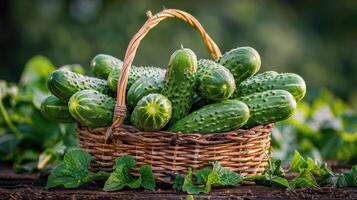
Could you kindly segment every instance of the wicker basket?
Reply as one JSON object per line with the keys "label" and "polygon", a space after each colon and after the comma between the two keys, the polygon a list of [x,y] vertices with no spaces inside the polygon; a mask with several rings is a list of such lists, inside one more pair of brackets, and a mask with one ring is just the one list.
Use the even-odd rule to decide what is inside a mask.
{"label": "wicker basket", "polygon": [[209,161],[218,161],[222,166],[227,167],[243,175],[255,175],[260,174],[264,171],[268,164],[266,155],[266,151],[270,149],[270,135],[272,124],[259,126],[249,129],[238,129],[230,132],[206,134],[191,134],[175,133],[163,131],[153,132],[143,132],[131,126],[123,125],[123,121],[125,116],[125,95],[129,71],[137,49],[141,41],[147,33],[161,21],[168,18],[177,18],[184,21],[194,28],[199,31],[214,60],[220,57],[221,53],[218,47],[205,31],[199,22],[191,15],[183,11],[172,9],[166,9],[153,16],[148,12],[148,20],[134,36],[130,42],[125,55],[122,72],[119,78],[117,92],[117,96],[112,127],[94,129],[90,129],[79,125],[77,129],[79,136],[79,143],[81,147],[89,152],[93,157],[91,165],[93,170],[112,171],[114,161],[117,157],[125,155],[132,155],[136,160],[138,164],[138,169],[142,164],[147,164],[151,165],[157,181],[167,183],[172,183],[175,174],[185,174],[190,166],[194,170],[208,165]]}

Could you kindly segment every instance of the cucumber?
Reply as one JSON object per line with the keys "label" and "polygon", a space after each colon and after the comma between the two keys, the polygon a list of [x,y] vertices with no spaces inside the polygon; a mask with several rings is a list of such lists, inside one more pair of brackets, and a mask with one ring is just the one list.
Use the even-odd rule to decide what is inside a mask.
{"label": "cucumber", "polygon": [[157,131],[163,128],[167,124],[171,117],[172,112],[172,108],[171,103],[168,98],[160,94],[149,94],[141,99],[137,104],[132,113],[131,118],[131,124],[140,130],[145,131]]}
{"label": "cucumber", "polygon": [[102,79],[107,80],[108,77],[111,71],[115,68],[121,68],[123,63],[122,62],[122,61],[112,56],[104,54],[99,54],[93,58],[90,65],[92,74],[98,78]]}
{"label": "cucumber", "polygon": [[62,102],[61,100],[56,97],[52,95],[49,95],[41,104],[41,112],[45,119],[46,119],[52,122],[67,123],[71,123],[75,122],[75,120],[71,115],[68,108],[67,104]]}
{"label": "cucumber", "polygon": [[69,111],[74,118],[80,123],[90,128],[106,127],[112,124],[113,112],[114,112],[115,100],[111,97],[94,90],[83,90],[74,94],[70,99],[68,103]]}
{"label": "cucumber", "polygon": [[[165,70],[160,68],[154,67],[138,67],[132,66],[129,74],[127,86],[127,90],[129,90],[132,84],[133,85],[139,78],[144,77],[149,77],[154,78],[162,76],[164,76],[165,72]],[[120,68],[114,68],[108,77],[108,85],[113,92],[116,92],[117,90],[118,79],[122,69]]]}
{"label": "cucumber", "polygon": [[172,124],[187,115],[189,111],[193,101],[194,92],[195,88],[197,65],[197,61],[196,56],[192,50],[186,48],[182,48],[177,50],[171,55],[168,67],[165,75],[164,82],[164,86],[163,95],[167,97],[171,101],[172,105],[172,116],[169,124]]}
{"label": "cucumber", "polygon": [[199,95],[207,99],[218,101],[222,100],[227,99],[232,95],[236,88],[235,81],[233,76],[230,71],[221,65],[210,60],[202,59],[198,61],[197,82],[197,86]]}
{"label": "cucumber", "polygon": [[233,130],[238,128],[242,126],[246,123],[249,118],[249,110],[246,104],[240,101],[236,100],[226,100],[224,101],[207,105],[183,118],[167,129],[171,132],[194,133],[207,133],[224,132]]}
{"label": "cucumber", "polygon": [[250,118],[245,126],[249,128],[258,125],[262,125],[277,122],[288,118],[293,115],[296,109],[296,102],[293,96],[288,92],[284,90],[271,90],[258,93],[254,93],[250,95],[238,98],[238,100],[242,101],[249,107],[250,111]]}
{"label": "cucumber", "polygon": [[84,75],[85,73],[85,71],[83,67],[79,64],[68,64],[66,65],[65,65],[59,68],[59,70],[68,70],[74,72],[78,74],[80,74]]}
{"label": "cucumber", "polygon": [[163,85],[164,77],[163,75],[155,78],[149,77],[143,77],[137,80],[130,88],[127,93],[127,102],[126,102],[129,109],[132,110],[136,105],[140,99],[149,94],[156,93],[160,93],[163,89]]}
{"label": "cucumber", "polygon": [[273,76],[267,75],[263,73],[263,74],[252,77],[244,81],[238,86],[237,91],[237,96],[245,96],[253,93],[260,92],[268,90],[279,90],[277,89],[285,90],[291,93],[297,101],[302,99],[306,93],[306,86],[305,82],[299,75],[292,73],[284,73],[278,74]]}
{"label": "cucumber", "polygon": [[244,80],[252,76],[257,73],[260,68],[261,64],[261,61],[260,56],[256,50],[250,47],[240,47],[231,50],[227,52],[218,59],[218,63],[222,64],[225,67],[230,70],[230,71],[233,75],[237,86]]}
{"label": "cucumber", "polygon": [[213,103],[214,103],[214,101],[204,98],[196,94],[195,94],[193,98],[192,106],[191,107],[189,113],[190,113],[199,109],[206,105]]}
{"label": "cucumber", "polygon": [[84,76],[70,71],[64,70],[56,70],[50,74],[47,83],[48,87],[52,94],[59,98],[62,102],[67,102],[72,95],[77,92],[81,90],[90,89],[96,90],[104,94],[111,95],[109,94],[113,94],[107,84],[107,81],[91,77]]}

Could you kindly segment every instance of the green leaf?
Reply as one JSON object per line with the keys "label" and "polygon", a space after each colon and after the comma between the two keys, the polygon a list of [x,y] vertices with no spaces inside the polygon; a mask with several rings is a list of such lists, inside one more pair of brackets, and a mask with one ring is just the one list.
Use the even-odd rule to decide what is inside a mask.
{"label": "green leaf", "polygon": [[299,172],[301,168],[303,168],[305,164],[305,159],[302,157],[298,151],[295,151],[290,166],[288,170],[290,172]]}
{"label": "green leaf", "polygon": [[55,68],[51,62],[46,57],[39,55],[30,59],[26,64],[21,76],[20,80],[20,84],[29,88],[33,88],[35,87],[43,91],[47,91],[47,79],[50,73],[55,70]]}
{"label": "green leaf", "polygon": [[312,173],[308,170],[304,169],[305,170],[301,171],[299,175],[292,180],[291,180],[289,184],[290,188],[294,189],[295,188],[314,188],[318,187],[318,185]]}
{"label": "green leaf", "polygon": [[198,186],[193,183],[192,176],[192,171],[190,167],[188,170],[188,174],[185,176],[184,181],[182,187],[182,191],[187,192],[189,194],[198,194],[204,192],[205,192],[205,186],[203,185],[198,185]]}
{"label": "green leaf", "polygon": [[141,186],[146,189],[151,190],[155,190],[156,183],[155,182],[155,178],[152,170],[150,166],[148,165],[144,165],[140,168],[139,172],[141,176],[142,181],[141,182]]}
{"label": "green leaf", "polygon": [[173,187],[173,189],[177,191],[181,191],[182,189],[182,188],[184,181],[184,177],[182,175],[178,174],[176,174],[175,177]]}
{"label": "green leaf", "polygon": [[91,160],[91,156],[85,151],[81,149],[74,149],[66,153],[64,157],[64,161],[61,163],[53,170],[48,178],[46,188],[52,188],[62,186],[66,188],[76,188],[83,184],[90,182],[90,181],[102,179],[105,177],[105,173],[98,173],[93,175],[89,173],[88,167]]}
{"label": "green leaf", "polygon": [[289,187],[289,183],[288,180],[282,177],[273,177],[271,180],[271,184],[274,186],[280,187],[284,187],[288,188]]}
{"label": "green leaf", "polygon": [[202,168],[204,169],[200,169],[196,171],[196,175],[197,183],[200,184],[205,184],[207,181],[208,176],[211,172],[212,170],[208,168]]}
{"label": "green leaf", "polygon": [[110,175],[104,186],[103,190],[106,191],[115,191],[123,189],[126,186],[133,189],[138,188],[140,187],[141,181],[141,177],[140,177],[137,179],[133,178],[130,174],[126,173],[125,167],[126,168],[125,164],[121,164],[123,165],[116,166],[115,170]]}
{"label": "green leaf", "polygon": [[357,167],[355,166],[353,166],[351,170],[351,171],[344,173],[340,173],[331,175],[328,180],[330,184],[334,187],[350,187],[357,186]]}
{"label": "green leaf", "polygon": [[124,169],[128,172],[129,171],[136,166],[136,162],[134,158],[131,156],[125,155],[127,156],[122,156],[117,158],[115,161],[115,166],[119,166],[124,165]]}
{"label": "green leaf", "polygon": [[213,171],[216,172],[219,178],[218,184],[222,186],[235,186],[242,182],[243,181],[243,177],[237,173],[234,172],[227,168],[221,166],[218,162],[214,162],[213,165]]}
{"label": "green leaf", "polygon": [[140,176],[137,178],[133,177],[130,173],[131,169],[136,166],[136,162],[132,156],[123,156],[116,159],[115,164],[115,169],[110,175],[104,186],[103,191],[115,191],[120,190],[127,186],[128,187],[134,189],[138,188],[141,186],[147,189],[151,190],[155,190],[155,179],[151,167],[148,165],[144,165],[140,168],[139,172]]}

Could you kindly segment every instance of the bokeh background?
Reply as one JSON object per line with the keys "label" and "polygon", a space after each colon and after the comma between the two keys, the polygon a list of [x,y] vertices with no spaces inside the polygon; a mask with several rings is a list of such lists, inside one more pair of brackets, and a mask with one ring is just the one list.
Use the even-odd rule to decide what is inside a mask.
{"label": "bokeh background", "polygon": [[[216,1],[199,0],[195,1],[131,0],[3,0],[0,4],[0,100],[0,157],[0,162],[12,163],[18,171],[32,171],[38,169],[45,169],[48,164],[59,163],[67,149],[78,146],[74,126],[52,123],[43,119],[39,111],[40,100],[48,91],[45,83],[49,72],[63,65],[77,63],[83,65],[89,74],[89,63],[94,56],[101,53],[109,54],[121,59],[131,38],[146,20],[146,11],[151,10],[154,14],[166,7],[185,10],[197,18],[216,42],[223,52],[239,46],[251,46],[260,53],[262,61],[261,71],[274,70],[280,72],[291,72],[299,74],[305,79],[308,91],[304,101],[299,103],[296,115],[285,122],[277,123],[273,133],[273,156],[289,161],[295,149],[305,156],[323,160],[330,160],[350,164],[357,164],[357,0],[335,1],[331,0],[301,1],[226,0]],[[181,45],[193,49],[199,58],[207,58],[209,55],[198,33],[180,20],[168,20],[163,22],[147,35],[139,48],[133,64],[146,66],[151,65],[165,67],[172,52]],[[34,57],[41,54],[46,57]]]}
{"label": "bokeh background", "polygon": [[[42,54],[51,59],[56,66],[72,63],[79,63],[88,68],[91,58],[100,53],[105,53],[113,55],[119,58],[123,58],[127,45],[131,38],[144,22],[146,18],[145,12],[150,9],[154,14],[164,7],[182,9],[193,14],[204,26],[223,52],[239,46],[251,46],[258,50],[262,58],[262,70],[271,70],[295,72],[303,76],[308,84],[310,95],[322,88],[328,88],[336,94],[349,102],[357,104],[357,44],[357,1],[351,0],[337,1],[252,1],[248,0],[230,1],[226,0],[220,1],[191,1],[97,0],[3,0],[1,4],[0,34],[1,58],[0,78],[13,81],[17,81],[25,63],[29,58],[37,54]],[[186,47],[192,48],[199,57],[208,57],[207,52],[197,33],[185,24],[177,20],[171,20],[162,23],[143,40],[134,64],[141,65],[153,65],[165,67],[172,52],[182,44]]]}

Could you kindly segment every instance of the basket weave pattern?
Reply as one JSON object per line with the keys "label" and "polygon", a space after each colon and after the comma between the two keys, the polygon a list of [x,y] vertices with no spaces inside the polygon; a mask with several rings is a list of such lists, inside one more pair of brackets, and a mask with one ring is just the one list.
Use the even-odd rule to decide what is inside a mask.
{"label": "basket weave pattern", "polygon": [[149,11],[147,14],[149,18],[140,30],[133,37],[128,46],[123,63],[123,68],[118,81],[117,96],[112,127],[92,129],[79,125],[77,128],[80,146],[91,154],[93,159],[90,167],[94,170],[112,171],[114,162],[116,158],[124,155],[132,155],[138,163],[136,171],[142,164],[147,164],[151,165],[157,182],[172,183],[175,174],[185,174],[190,166],[194,170],[209,165],[209,161],[218,161],[222,166],[227,167],[243,175],[255,175],[260,174],[264,171],[268,164],[266,151],[270,149],[270,134],[272,125],[259,126],[249,129],[239,129],[232,131],[223,133],[201,134],[191,134],[175,133],[163,131],[151,132],[143,132],[131,126],[123,125],[126,110],[125,101],[127,80],[131,65],[140,42],[149,31],[161,21],[168,18],[177,18],[184,21],[197,30],[201,35],[213,59],[219,58],[221,53],[218,47],[205,31],[199,22],[191,15],[183,11],[172,9],[166,9],[153,16]]}

